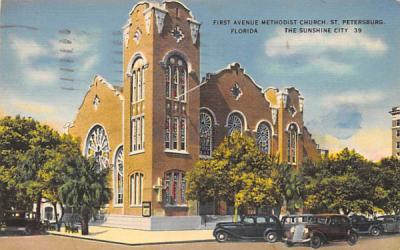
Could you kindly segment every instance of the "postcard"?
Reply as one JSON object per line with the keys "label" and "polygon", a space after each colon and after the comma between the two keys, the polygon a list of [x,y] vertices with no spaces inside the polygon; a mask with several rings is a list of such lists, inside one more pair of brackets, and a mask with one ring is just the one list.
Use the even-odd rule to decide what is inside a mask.
{"label": "postcard", "polygon": [[0,249],[122,249],[128,247],[143,249],[285,249],[292,246],[339,249],[398,249],[400,242],[400,1],[340,0],[239,0],[117,0],[0,0]]}

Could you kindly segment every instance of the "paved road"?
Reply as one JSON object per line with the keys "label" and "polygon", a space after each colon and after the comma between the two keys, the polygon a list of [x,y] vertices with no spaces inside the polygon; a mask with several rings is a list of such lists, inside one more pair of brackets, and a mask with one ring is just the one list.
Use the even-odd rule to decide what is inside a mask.
{"label": "paved road", "polygon": [[[270,244],[263,242],[232,242],[224,243],[210,242],[198,243],[176,244],[162,245],[140,246],[127,246],[72,238],[57,236],[47,235],[45,236],[30,236],[0,237],[0,249],[3,250],[104,250],[126,250],[128,249],[137,250],[222,250],[279,250],[288,249],[283,243]],[[387,235],[376,238],[365,237],[360,239],[356,246],[351,247],[343,242],[337,242],[321,247],[321,249],[334,250],[348,249],[355,250],[400,250],[400,234],[396,235]],[[295,246],[290,249],[297,250],[311,250],[311,248],[302,246]]]}

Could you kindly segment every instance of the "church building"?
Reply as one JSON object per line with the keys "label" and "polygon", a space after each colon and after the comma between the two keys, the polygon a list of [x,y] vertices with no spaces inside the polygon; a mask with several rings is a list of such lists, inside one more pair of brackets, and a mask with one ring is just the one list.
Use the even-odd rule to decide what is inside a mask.
{"label": "church building", "polygon": [[279,155],[281,160],[300,168],[305,159],[320,159],[320,150],[303,123],[304,99],[298,90],[293,87],[282,89],[271,88],[263,89],[248,75],[239,63],[233,63],[218,72],[200,77],[200,24],[186,6],[177,1],[165,1],[161,3],[143,1],[136,4],[130,12],[128,22],[123,28],[123,86],[114,86],[98,75],[94,79],[79,109],[75,120],[68,125],[68,133],[81,139],[81,147],[84,155],[98,158],[101,167],[110,167],[110,184],[113,196],[106,208],[104,225],[151,230],[199,228],[200,222],[198,203],[186,199],[186,175],[199,159],[211,157],[213,151],[225,137],[236,131],[254,137],[260,150],[268,154]]}

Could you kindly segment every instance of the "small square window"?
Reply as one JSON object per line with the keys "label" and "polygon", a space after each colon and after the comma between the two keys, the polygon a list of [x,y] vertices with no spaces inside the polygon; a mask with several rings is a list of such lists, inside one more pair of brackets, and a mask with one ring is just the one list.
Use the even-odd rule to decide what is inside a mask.
{"label": "small square window", "polygon": [[400,137],[400,129],[396,130],[396,136],[399,137]]}
{"label": "small square window", "polygon": [[400,142],[397,142],[396,148],[399,149],[400,149]]}
{"label": "small square window", "polygon": [[400,119],[398,120],[396,120],[396,126],[400,126]]}

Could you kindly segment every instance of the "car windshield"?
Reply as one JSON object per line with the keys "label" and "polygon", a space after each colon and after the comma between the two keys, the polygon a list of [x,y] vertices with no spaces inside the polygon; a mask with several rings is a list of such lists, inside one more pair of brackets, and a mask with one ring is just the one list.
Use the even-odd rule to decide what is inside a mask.
{"label": "car windshield", "polygon": [[319,224],[326,224],[327,222],[327,218],[325,217],[311,217],[310,219],[310,223]]}
{"label": "car windshield", "polygon": [[299,224],[308,223],[310,218],[309,216],[290,216],[292,217],[287,217],[283,218],[283,223],[286,224]]}

